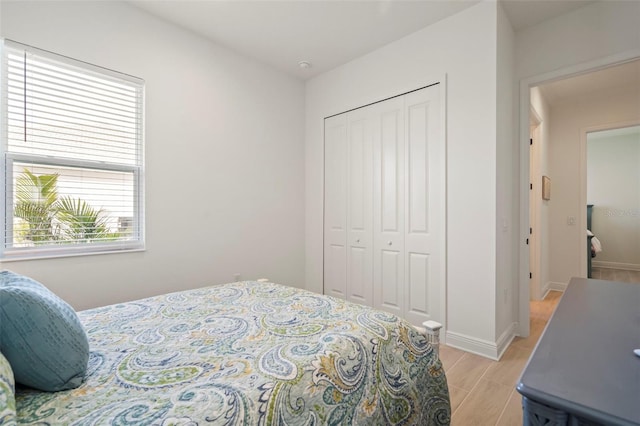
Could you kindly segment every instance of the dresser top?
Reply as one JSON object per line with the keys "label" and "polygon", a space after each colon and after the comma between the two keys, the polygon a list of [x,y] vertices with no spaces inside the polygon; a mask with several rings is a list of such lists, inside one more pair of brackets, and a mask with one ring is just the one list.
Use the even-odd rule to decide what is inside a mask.
{"label": "dresser top", "polygon": [[640,424],[640,357],[635,356],[632,350],[640,348],[640,284],[633,284],[581,278],[572,278],[529,361],[517,386],[518,391],[526,397],[547,405],[606,424],[635,425]]}

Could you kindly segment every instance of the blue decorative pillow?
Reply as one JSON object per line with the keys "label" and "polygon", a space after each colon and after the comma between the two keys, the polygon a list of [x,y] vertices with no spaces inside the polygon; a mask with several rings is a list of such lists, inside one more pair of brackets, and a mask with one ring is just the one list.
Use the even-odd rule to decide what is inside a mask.
{"label": "blue decorative pillow", "polygon": [[87,335],[73,308],[38,282],[27,277],[3,270],[0,274],[0,350],[10,363],[16,382],[39,390],[54,391],[76,388],[83,382],[87,367],[89,355],[89,347]]}
{"label": "blue decorative pillow", "polygon": [[5,425],[16,424],[16,411],[14,379],[13,373],[10,365],[1,352],[0,355],[0,425]]}

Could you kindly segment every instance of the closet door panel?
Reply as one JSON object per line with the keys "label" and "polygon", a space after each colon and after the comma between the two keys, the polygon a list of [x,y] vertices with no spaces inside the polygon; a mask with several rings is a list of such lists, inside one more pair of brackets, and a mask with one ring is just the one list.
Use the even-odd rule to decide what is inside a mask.
{"label": "closet door panel", "polygon": [[347,127],[346,114],[325,119],[325,183],[324,194],[325,198],[324,223],[324,293],[335,297],[346,298],[347,288],[347,183]]}
{"label": "closet door panel", "polygon": [[348,300],[363,304],[371,305],[371,287],[367,280],[372,275],[369,271],[372,262],[368,259],[369,255],[369,251],[364,248],[354,247],[350,247],[348,258],[348,267],[349,271],[348,280]]}
{"label": "closet door panel", "polygon": [[371,209],[367,202],[370,197],[371,189],[369,188],[371,169],[370,162],[371,150],[369,136],[367,129],[367,121],[359,113],[357,117],[349,117],[348,136],[349,139],[348,146],[349,171],[348,187],[349,193],[348,199],[349,211],[348,219],[349,225],[349,232],[354,236],[363,237],[366,232],[371,230],[366,216],[371,213]]}
{"label": "closet door panel", "polygon": [[440,289],[444,284],[444,268],[442,263],[444,226],[444,172],[445,162],[443,142],[440,132],[439,86],[435,85],[409,94],[405,96],[406,132],[407,155],[405,159],[407,182],[405,248],[407,255],[405,270],[408,277],[406,299],[406,318],[414,324],[430,319],[442,320],[439,312],[440,302]]}
{"label": "closet door panel", "polygon": [[430,282],[428,278],[429,274],[429,256],[423,254],[411,252],[407,254],[408,258],[408,277],[407,281],[408,299],[408,311],[416,315],[429,315],[430,308],[429,307],[429,288]]}
{"label": "closet door panel", "polygon": [[335,297],[346,298],[347,274],[347,270],[346,261],[347,263],[346,249],[343,244],[330,244],[325,247],[324,284],[324,294],[330,295]]}
{"label": "closet door panel", "polygon": [[404,145],[404,124],[403,101],[401,97],[391,99],[375,105],[374,112],[374,189],[373,225],[374,249],[374,306],[400,316],[403,315],[405,294],[404,289],[404,237],[403,233],[404,223],[404,185],[405,179],[403,171]]}
{"label": "closet door panel", "polygon": [[408,106],[407,111],[408,118],[407,159],[408,193],[407,228],[408,234],[418,235],[428,233],[428,199],[429,191],[428,168],[428,147],[429,141],[427,135],[429,123],[429,105],[421,102]]}
{"label": "closet door panel", "polygon": [[399,222],[401,205],[399,203],[399,198],[401,195],[401,178],[399,169],[401,165],[400,154],[402,150],[402,144],[400,128],[403,126],[400,120],[401,110],[397,109],[389,111],[383,112],[380,117],[380,130],[382,134],[380,135],[381,165],[380,171],[381,187],[381,232],[400,232]]}
{"label": "closet door panel", "polygon": [[347,261],[349,272],[347,283],[347,300],[371,306],[373,302],[372,276],[373,272],[372,231],[372,161],[371,108],[366,107],[347,113],[347,120],[348,190],[347,199],[347,242],[348,246]]}
{"label": "closet door panel", "polygon": [[379,290],[380,292],[379,305],[376,307],[398,315],[402,315],[403,303],[402,281],[402,257],[400,251],[381,250],[380,257],[379,272],[381,276],[379,281],[383,284]]}

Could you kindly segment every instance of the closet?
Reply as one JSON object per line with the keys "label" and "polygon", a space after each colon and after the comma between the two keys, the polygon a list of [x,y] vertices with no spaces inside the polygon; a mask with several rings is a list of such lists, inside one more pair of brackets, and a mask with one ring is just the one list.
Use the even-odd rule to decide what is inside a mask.
{"label": "closet", "polygon": [[325,119],[324,256],[324,293],[381,309],[405,318],[417,325],[430,319],[444,323],[445,259],[445,146],[442,127],[440,99],[440,85],[437,84]]}

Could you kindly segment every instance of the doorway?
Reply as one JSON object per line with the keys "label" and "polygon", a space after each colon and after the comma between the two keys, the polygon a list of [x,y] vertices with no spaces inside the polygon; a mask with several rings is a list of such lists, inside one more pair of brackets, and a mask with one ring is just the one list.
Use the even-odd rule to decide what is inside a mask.
{"label": "doorway", "polygon": [[586,131],[586,182],[587,202],[590,207],[591,214],[587,221],[589,230],[592,234],[588,265],[588,275],[593,278],[616,281],[640,283],[640,176],[638,172],[640,163],[640,122],[634,125]]}
{"label": "doorway", "polygon": [[[519,310],[520,335],[525,336],[529,334],[529,299],[535,300],[536,292],[542,297],[549,290],[563,290],[572,276],[587,277],[587,194],[586,137],[587,131],[599,126],[613,127],[640,119],[640,109],[637,102],[640,97],[640,60],[634,58],[622,63],[607,63],[602,61],[588,65],[578,73],[566,70],[522,82],[520,127],[522,140],[528,143],[531,136],[535,137],[536,126],[530,127],[539,119],[542,125],[537,127],[540,151],[538,167],[532,164],[531,149],[521,150],[521,177],[522,187],[537,183],[542,174],[549,176],[551,183],[551,199],[543,204],[531,190],[521,194],[521,216],[522,232]],[[530,237],[531,227],[535,235],[531,246],[524,242]],[[535,105],[535,115],[530,112],[530,105]],[[538,234],[531,223],[537,223]],[[543,100],[535,104],[536,96]],[[541,220],[547,214],[547,220]]]}

